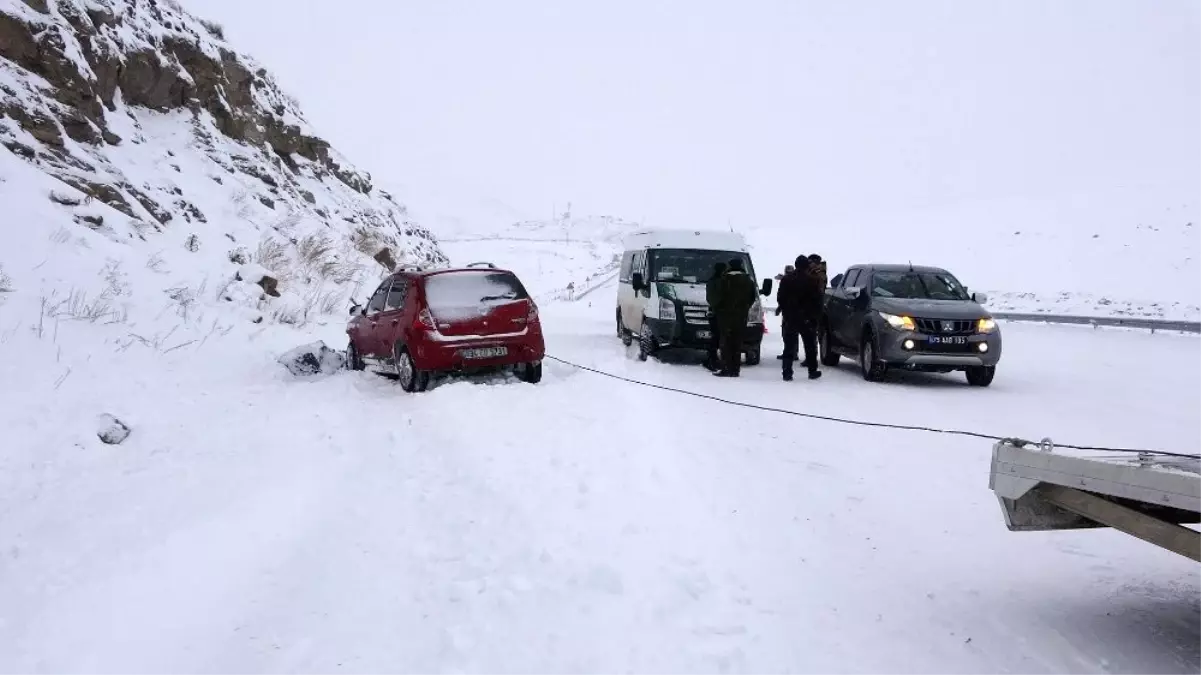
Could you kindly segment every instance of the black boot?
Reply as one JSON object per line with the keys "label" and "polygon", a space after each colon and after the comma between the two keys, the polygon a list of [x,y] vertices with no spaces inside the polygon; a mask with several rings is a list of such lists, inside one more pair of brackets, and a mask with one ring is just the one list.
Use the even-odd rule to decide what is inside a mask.
{"label": "black boot", "polygon": [[809,371],[808,377],[810,380],[814,380],[818,379],[822,376],[822,372],[817,370]]}

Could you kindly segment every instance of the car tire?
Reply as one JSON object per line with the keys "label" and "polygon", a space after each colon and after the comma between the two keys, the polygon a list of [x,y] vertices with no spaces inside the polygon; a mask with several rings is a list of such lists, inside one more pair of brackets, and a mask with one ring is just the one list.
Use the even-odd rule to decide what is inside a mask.
{"label": "car tire", "polygon": [[630,331],[625,328],[620,309],[618,309],[616,315],[616,322],[617,334],[624,346],[629,347],[633,342],[633,336]]}
{"label": "car tire", "polygon": [[394,365],[396,374],[402,389],[410,393],[424,392],[428,387],[430,379],[430,372],[418,369],[407,348],[397,344],[394,350]]}
{"label": "car tire", "polygon": [[745,353],[745,364],[748,366],[755,366],[760,364],[761,360],[761,348],[757,347],[749,348]]}
{"label": "car tire", "polygon": [[346,350],[346,360],[347,368],[353,371],[362,371],[365,369],[365,365],[354,344],[353,341],[350,341]]}
{"label": "car tire", "polygon": [[644,322],[640,330],[639,337],[639,349],[638,360],[645,361],[655,352],[653,337],[650,326]]}
{"label": "car tire", "polygon": [[517,375],[518,379],[524,382],[532,384],[538,384],[542,379],[542,365],[539,361],[538,363],[525,363],[520,365],[517,370]]}
{"label": "car tire", "polygon": [[871,382],[878,382],[884,379],[887,369],[887,364],[877,358],[877,351],[874,334],[870,331],[865,333],[861,342],[860,353],[860,361],[861,371],[864,379]]}
{"label": "car tire", "polygon": [[821,327],[819,331],[818,339],[819,343],[819,347],[820,361],[823,366],[832,367],[838,366],[840,361],[840,354],[830,349],[829,342],[829,335],[827,327]]}
{"label": "car tire", "polygon": [[978,366],[968,367],[965,372],[967,379],[969,385],[979,387],[988,387],[992,382],[995,376],[996,366]]}

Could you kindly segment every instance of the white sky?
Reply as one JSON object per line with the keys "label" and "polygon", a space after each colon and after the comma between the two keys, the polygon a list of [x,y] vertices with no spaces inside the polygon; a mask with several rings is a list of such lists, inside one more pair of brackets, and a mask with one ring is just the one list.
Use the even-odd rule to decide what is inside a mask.
{"label": "white sky", "polygon": [[223,23],[234,46],[255,56],[297,97],[320,134],[380,181],[489,197],[540,214],[571,199],[577,210],[646,219],[653,225],[708,226],[803,223],[858,213],[1017,197],[1051,198],[1082,191],[1102,199],[1119,187],[1167,189],[1196,204],[1201,187],[1201,4],[1193,0],[821,0],[666,1],[442,0],[182,0],[189,10]]}

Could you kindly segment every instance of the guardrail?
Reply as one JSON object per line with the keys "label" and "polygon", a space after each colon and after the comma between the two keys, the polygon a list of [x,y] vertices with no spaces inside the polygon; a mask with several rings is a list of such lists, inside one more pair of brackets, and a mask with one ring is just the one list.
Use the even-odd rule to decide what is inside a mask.
{"label": "guardrail", "polygon": [[[1002,312],[989,312],[994,318],[1006,321],[1035,322],[1054,324],[1089,325],[1096,327],[1123,327],[1149,330],[1153,332],[1159,330],[1180,332],[1201,333],[1201,322],[1131,317],[1105,317],[1040,313]],[[774,313],[776,307],[764,307],[765,312]]]}
{"label": "guardrail", "polygon": [[1095,327],[1123,327],[1145,329],[1152,331],[1161,330],[1197,333],[1201,333],[1201,322],[1129,317],[1102,317],[1033,313],[1003,312],[994,312],[990,314],[995,318],[1010,321],[1054,323],[1059,324],[1091,325]]}

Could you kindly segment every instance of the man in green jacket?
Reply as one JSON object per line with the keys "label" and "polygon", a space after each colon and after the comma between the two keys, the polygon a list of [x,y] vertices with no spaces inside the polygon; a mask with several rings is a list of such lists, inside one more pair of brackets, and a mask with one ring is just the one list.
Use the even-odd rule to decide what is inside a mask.
{"label": "man in green jacket", "polygon": [[722,377],[738,377],[740,373],[742,350],[742,337],[747,325],[748,315],[758,296],[758,290],[753,280],[746,274],[743,261],[738,258],[730,260],[727,272],[721,277],[716,292],[716,303],[712,305],[721,337],[720,344],[722,367],[715,375]]}
{"label": "man in green jacket", "polygon": [[718,300],[720,282],[727,269],[727,263],[719,262],[714,265],[713,275],[706,285],[706,299],[708,306],[707,316],[710,334],[707,351],[707,357],[704,365],[708,370],[715,371],[719,370],[718,352],[720,337],[720,328],[716,320],[715,308]]}

